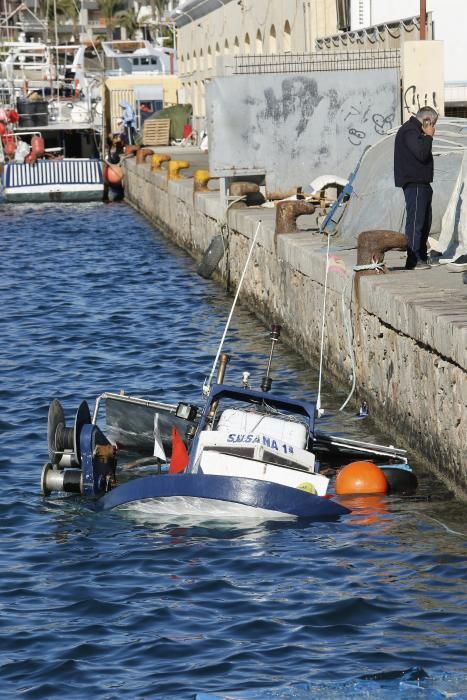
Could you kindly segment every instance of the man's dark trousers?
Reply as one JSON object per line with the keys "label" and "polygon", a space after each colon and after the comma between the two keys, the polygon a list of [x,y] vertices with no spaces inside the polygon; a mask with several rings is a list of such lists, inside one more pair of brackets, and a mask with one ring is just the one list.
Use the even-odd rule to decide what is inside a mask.
{"label": "man's dark trousers", "polygon": [[408,239],[408,244],[406,268],[410,269],[414,268],[419,261],[427,262],[427,241],[431,226],[432,214],[432,197],[433,193],[431,185],[427,184],[408,184],[404,189],[404,193],[406,205],[406,222],[405,233]]}

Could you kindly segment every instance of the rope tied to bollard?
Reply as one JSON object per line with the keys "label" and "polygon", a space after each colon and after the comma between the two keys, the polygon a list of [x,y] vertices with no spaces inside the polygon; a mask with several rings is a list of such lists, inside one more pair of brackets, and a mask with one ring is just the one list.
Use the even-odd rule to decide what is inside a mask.
{"label": "rope tied to bollard", "polygon": [[383,261],[378,261],[373,259],[372,263],[359,265],[355,265],[352,269],[356,272],[366,270],[375,270],[379,273],[385,274],[385,267]]}

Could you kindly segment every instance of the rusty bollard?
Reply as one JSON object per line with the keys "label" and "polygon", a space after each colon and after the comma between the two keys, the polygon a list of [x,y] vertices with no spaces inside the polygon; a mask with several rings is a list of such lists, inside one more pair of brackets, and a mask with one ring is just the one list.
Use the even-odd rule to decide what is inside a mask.
{"label": "rusty bollard", "polygon": [[[360,233],[358,237],[357,258],[357,266],[362,265],[369,265],[375,262],[380,263],[384,263],[384,255],[387,251],[394,250],[399,250],[403,251],[407,249],[407,238],[404,234],[397,232],[385,230],[374,230]],[[376,274],[386,271],[383,265],[383,269],[372,269],[359,271],[360,275],[367,275]]]}
{"label": "rusty bollard", "polygon": [[135,156],[138,151],[139,151],[140,147],[136,145],[128,145],[124,146],[124,154],[126,158],[132,157]]}
{"label": "rusty bollard", "polygon": [[291,200],[287,201],[278,202],[276,206],[276,216],[275,235],[291,233],[297,232],[298,230],[296,223],[298,217],[302,215],[313,214],[315,210],[314,204],[301,200]]}
{"label": "rusty bollard", "polygon": [[208,183],[211,178],[210,174],[208,170],[199,169],[194,172],[194,192],[212,192],[208,187]]}
{"label": "rusty bollard", "polygon": [[152,149],[146,148],[141,148],[137,151],[136,156],[136,160],[137,164],[140,164],[145,162],[146,158],[153,155],[153,153]]}
{"label": "rusty bollard", "polygon": [[179,180],[184,179],[184,176],[180,174],[180,171],[190,167],[190,163],[188,161],[180,160],[171,160],[168,164],[168,180]]}
{"label": "rusty bollard", "polygon": [[171,160],[171,156],[170,156],[166,154],[161,154],[153,153],[151,160],[151,170],[153,171],[157,171],[161,170],[161,167],[163,162],[167,162]]}
{"label": "rusty bollard", "polygon": [[[243,197],[249,194],[255,194],[259,192],[260,188],[258,184],[246,181],[238,181],[230,184],[229,189],[229,193],[231,197]],[[242,208],[247,206],[244,200],[232,203],[229,208],[235,209],[236,208]]]}

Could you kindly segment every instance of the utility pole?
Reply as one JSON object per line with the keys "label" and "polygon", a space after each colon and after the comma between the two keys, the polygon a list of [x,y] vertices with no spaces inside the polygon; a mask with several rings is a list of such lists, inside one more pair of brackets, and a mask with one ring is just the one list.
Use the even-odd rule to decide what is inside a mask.
{"label": "utility pole", "polygon": [[420,40],[426,40],[426,0],[420,0]]}

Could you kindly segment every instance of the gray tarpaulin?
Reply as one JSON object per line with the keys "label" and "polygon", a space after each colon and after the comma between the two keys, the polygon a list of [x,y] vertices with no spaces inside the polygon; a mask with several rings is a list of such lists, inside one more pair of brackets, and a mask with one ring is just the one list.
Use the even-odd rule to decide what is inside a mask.
{"label": "gray tarpaulin", "polygon": [[451,258],[455,259],[467,252],[467,151],[464,151],[460,172],[443,218],[441,232],[439,239],[439,251],[444,253],[444,258]]}
{"label": "gray tarpaulin", "polygon": [[[335,239],[334,244],[349,247],[356,247],[357,238],[360,233],[368,230],[383,229],[404,232],[405,224],[405,204],[402,190],[395,187],[393,172],[394,132],[382,139],[368,150],[363,159],[353,185],[354,191],[338,223],[338,234]],[[467,120],[451,120],[442,117],[438,122],[433,146],[434,160],[433,205],[433,219],[431,231],[436,239],[441,231],[441,224],[459,175],[464,149],[467,145]]]}

